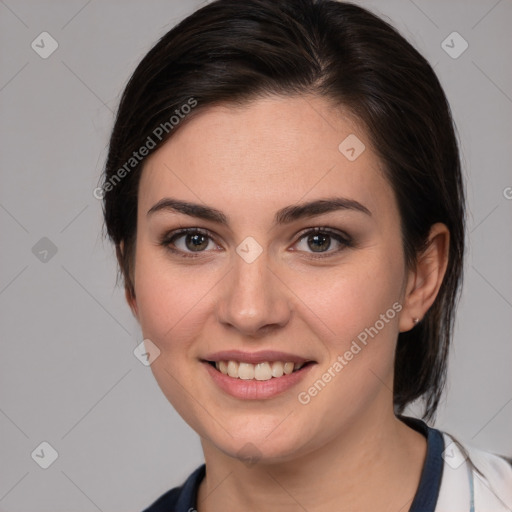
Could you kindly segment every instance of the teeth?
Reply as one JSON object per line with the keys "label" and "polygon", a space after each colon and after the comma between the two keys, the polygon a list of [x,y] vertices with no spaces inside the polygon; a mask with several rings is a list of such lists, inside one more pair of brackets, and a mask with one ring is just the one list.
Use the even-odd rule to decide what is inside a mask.
{"label": "teeth", "polygon": [[241,379],[245,380],[249,380],[254,379],[255,373],[255,369],[254,365],[247,363],[243,363],[243,362],[239,364],[238,373],[238,377]]}
{"label": "teeth", "polygon": [[260,380],[261,381],[266,380],[270,380],[272,377],[272,373],[270,365],[268,362],[263,362],[265,363],[260,363],[255,366],[255,370],[254,373],[256,380]]}
{"label": "teeth", "polygon": [[239,365],[237,362],[233,361],[229,361],[227,367],[227,373],[230,377],[237,378],[238,378],[238,369]]}
{"label": "teeth", "polygon": [[254,364],[229,360],[231,361],[220,361],[215,363],[215,367],[224,375],[228,375],[233,378],[239,378],[243,380],[256,380],[263,381],[281,377],[290,374],[304,366],[304,363],[283,362],[279,361],[269,362],[265,362]]}
{"label": "teeth", "polygon": [[284,365],[284,373],[286,374],[290,374],[293,372],[294,368],[294,363],[292,362],[286,362]]}
{"label": "teeth", "polygon": [[272,376],[276,378],[281,377],[284,373],[284,363],[275,361],[277,362],[272,362],[272,367],[271,372],[272,370]]}

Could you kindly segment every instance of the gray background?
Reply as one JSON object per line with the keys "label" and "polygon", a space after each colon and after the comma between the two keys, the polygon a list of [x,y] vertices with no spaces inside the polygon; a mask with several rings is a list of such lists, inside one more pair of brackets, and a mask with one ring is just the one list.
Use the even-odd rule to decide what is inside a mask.
{"label": "gray background", "polygon": [[[120,92],[141,57],[169,28],[204,2],[176,0],[128,1],[72,1],[0,0],[0,170],[0,218],[1,240],[0,294],[1,335],[0,390],[0,510],[12,512],[75,511],[139,511],[184,478],[203,461],[199,440],[166,401],[149,370],[134,357],[133,350],[143,338],[124,300],[123,290],[115,285],[116,268],[113,250],[103,239],[100,202],[93,197],[106,155],[106,146]],[[464,290],[456,328],[446,397],[435,425],[478,447],[512,456],[512,342],[512,228],[512,177],[511,170],[512,84],[510,60],[512,13],[512,0],[451,1],[397,0],[361,2],[392,22],[433,64],[449,97],[460,134],[469,202],[469,249]],[[56,461],[45,471],[30,456],[42,441],[48,441],[60,454]],[[60,46],[48,59],[42,59],[30,46],[42,31],[48,31]],[[455,60],[440,45],[455,30],[470,44],[467,50]],[[45,236],[58,248],[56,254],[40,252],[48,248]]]}

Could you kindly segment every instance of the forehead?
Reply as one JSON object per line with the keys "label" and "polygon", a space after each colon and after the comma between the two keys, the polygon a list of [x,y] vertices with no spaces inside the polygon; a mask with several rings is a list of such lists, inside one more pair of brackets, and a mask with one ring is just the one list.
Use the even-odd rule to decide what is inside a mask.
{"label": "forehead", "polygon": [[246,213],[251,211],[263,215],[268,211],[269,215],[284,205],[338,194],[362,202],[371,210],[383,208],[394,199],[391,188],[384,177],[379,160],[372,149],[365,130],[345,111],[318,97],[274,97],[254,100],[242,106],[223,105],[205,108],[187,122],[160,148],[146,160],[139,188],[139,204],[144,212],[167,194],[196,202],[204,202],[223,211],[227,205]]}

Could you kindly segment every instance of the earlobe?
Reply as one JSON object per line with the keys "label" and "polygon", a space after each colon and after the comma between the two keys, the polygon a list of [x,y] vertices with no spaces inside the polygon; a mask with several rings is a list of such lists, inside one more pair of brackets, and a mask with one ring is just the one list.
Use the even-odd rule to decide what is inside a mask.
{"label": "earlobe", "polygon": [[450,234],[445,224],[437,223],[431,227],[426,248],[418,255],[415,268],[410,271],[405,293],[404,306],[400,320],[400,332],[409,331],[419,323],[434,302],[437,296],[445,275],[448,263]]}

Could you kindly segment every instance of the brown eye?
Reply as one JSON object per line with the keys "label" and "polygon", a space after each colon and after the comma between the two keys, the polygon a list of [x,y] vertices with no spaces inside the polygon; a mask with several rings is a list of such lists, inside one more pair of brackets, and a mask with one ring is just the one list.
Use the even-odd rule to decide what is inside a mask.
{"label": "brown eye", "polygon": [[309,236],[307,241],[309,246],[313,252],[322,252],[330,248],[331,243],[331,239],[329,235],[323,234],[315,234]]}
{"label": "brown eye", "polygon": [[161,245],[174,253],[178,253],[183,256],[193,257],[193,253],[199,254],[205,252],[210,252],[206,250],[217,247],[212,238],[208,233],[196,228],[187,228],[179,231],[169,233],[162,238]]}
{"label": "brown eye", "polygon": [[199,233],[195,234],[185,234],[185,244],[188,249],[195,252],[204,250],[208,246],[209,240],[208,236]]}
{"label": "brown eye", "polygon": [[335,231],[328,228],[314,228],[302,233],[296,245],[297,250],[307,253],[316,253],[320,256],[329,256],[338,253],[344,249],[353,245],[350,237],[342,232]]}

